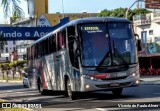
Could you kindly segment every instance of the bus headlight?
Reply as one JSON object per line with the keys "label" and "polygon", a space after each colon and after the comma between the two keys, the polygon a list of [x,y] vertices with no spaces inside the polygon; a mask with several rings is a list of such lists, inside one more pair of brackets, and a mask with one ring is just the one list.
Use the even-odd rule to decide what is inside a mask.
{"label": "bus headlight", "polygon": [[136,72],[131,73],[130,77],[134,77],[138,76],[139,72],[138,71],[134,71]]}
{"label": "bus headlight", "polygon": [[136,75],[136,73],[132,73],[132,76],[135,77]]}
{"label": "bus headlight", "polygon": [[81,76],[87,79],[94,80],[96,80],[94,81],[101,80],[88,75],[83,75]]}

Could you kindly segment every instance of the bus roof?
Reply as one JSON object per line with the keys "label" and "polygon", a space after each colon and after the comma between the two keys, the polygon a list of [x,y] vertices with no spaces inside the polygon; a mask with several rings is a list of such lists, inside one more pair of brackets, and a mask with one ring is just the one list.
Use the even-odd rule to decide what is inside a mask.
{"label": "bus roof", "polygon": [[[129,20],[124,18],[110,17],[90,17],[88,18],[82,18],[74,20],[73,20],[70,22],[68,24],[79,24],[84,23],[97,22],[131,22]],[[66,24],[66,25],[67,25],[67,24]]]}
{"label": "bus roof", "polygon": [[64,28],[68,26],[80,24],[85,23],[89,23],[104,22],[126,22],[131,23],[131,21],[128,21],[130,20],[124,18],[110,17],[90,17],[86,18],[81,18],[74,20],[71,21],[64,25],[60,27],[55,30],[54,30],[48,34],[41,38],[37,40],[29,46],[29,47],[44,39],[49,35],[50,35],[55,32]]}

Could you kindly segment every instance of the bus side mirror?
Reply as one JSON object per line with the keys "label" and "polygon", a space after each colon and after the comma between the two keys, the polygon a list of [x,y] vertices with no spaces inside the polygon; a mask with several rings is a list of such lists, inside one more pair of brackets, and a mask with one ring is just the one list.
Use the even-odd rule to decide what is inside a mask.
{"label": "bus side mirror", "polygon": [[139,35],[138,34],[134,34],[136,40],[139,40]]}
{"label": "bus side mirror", "polygon": [[140,39],[138,34],[133,34],[135,35],[135,39],[137,47],[137,51],[142,51],[141,43],[141,39]]}
{"label": "bus side mirror", "polygon": [[137,41],[137,47],[138,51],[142,51],[141,42],[141,40],[139,38]]}

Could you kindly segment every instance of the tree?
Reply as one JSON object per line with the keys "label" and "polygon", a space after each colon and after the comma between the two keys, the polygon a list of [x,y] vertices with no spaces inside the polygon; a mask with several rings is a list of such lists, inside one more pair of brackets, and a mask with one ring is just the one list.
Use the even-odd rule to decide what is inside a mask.
{"label": "tree", "polygon": [[[102,11],[97,15],[101,17],[104,16],[117,17],[121,18],[125,18],[125,14],[127,10],[127,8],[116,8],[118,9],[108,10],[106,9]],[[128,15],[128,19],[132,21],[133,19],[133,17],[134,15],[145,14],[152,12],[146,9],[142,9],[144,8],[140,9],[137,9],[129,10]]]}
{"label": "tree", "polygon": [[5,17],[12,16],[15,18],[16,16],[16,18],[20,18],[23,17],[24,13],[22,9],[21,9],[19,5],[20,1],[18,0],[2,0],[1,4],[3,8],[4,14]]}
{"label": "tree", "polygon": [[0,31],[0,51],[1,53],[4,49],[4,41],[5,43],[3,35]]}

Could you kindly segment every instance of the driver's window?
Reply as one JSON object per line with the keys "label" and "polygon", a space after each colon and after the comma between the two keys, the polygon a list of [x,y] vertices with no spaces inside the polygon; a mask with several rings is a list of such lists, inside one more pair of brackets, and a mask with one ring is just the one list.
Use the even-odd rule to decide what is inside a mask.
{"label": "driver's window", "polygon": [[75,26],[71,26],[67,28],[68,39],[68,43],[69,51],[70,59],[72,66],[78,68],[78,59],[77,59],[75,50],[76,50],[74,46],[75,40],[74,40],[76,35],[75,34]]}

